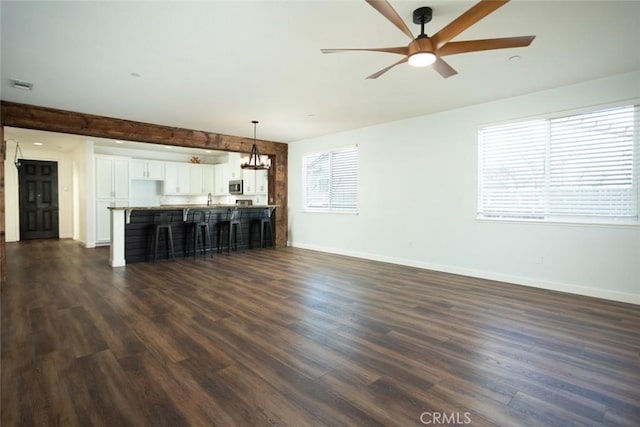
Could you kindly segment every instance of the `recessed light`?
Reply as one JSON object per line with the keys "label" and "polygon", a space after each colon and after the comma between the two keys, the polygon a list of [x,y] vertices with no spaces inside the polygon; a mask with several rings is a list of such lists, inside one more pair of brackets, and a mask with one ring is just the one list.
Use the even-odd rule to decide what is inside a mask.
{"label": "recessed light", "polygon": [[124,144],[124,141],[117,140],[113,141],[117,144]]}
{"label": "recessed light", "polygon": [[213,151],[209,150],[204,151],[207,153],[211,153]]}
{"label": "recessed light", "polygon": [[140,74],[136,72],[132,72],[131,74],[130,72],[130,76],[137,78],[141,77],[141,75]]}
{"label": "recessed light", "polygon": [[521,56],[517,55],[516,55],[509,57],[509,60],[512,62],[516,62],[521,60]]}
{"label": "recessed light", "polygon": [[170,146],[164,146],[164,148],[169,149],[173,148]]}
{"label": "recessed light", "polygon": [[43,143],[39,142],[34,142],[33,145],[40,146],[44,145]]}
{"label": "recessed light", "polygon": [[20,80],[11,80],[11,86],[18,89],[31,91],[33,88],[33,84],[29,82]]}

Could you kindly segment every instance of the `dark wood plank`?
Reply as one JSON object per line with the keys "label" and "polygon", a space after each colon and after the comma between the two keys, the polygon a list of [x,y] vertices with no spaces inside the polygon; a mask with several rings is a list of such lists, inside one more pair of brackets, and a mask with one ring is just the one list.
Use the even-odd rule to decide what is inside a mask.
{"label": "dark wood plank", "polygon": [[[6,156],[7,143],[4,138],[4,127],[0,116],[0,285],[6,283],[6,241],[5,200],[5,174],[4,167]],[[269,185],[272,185],[270,181]]]}
{"label": "dark wood plank", "polygon": [[297,249],[255,250],[198,259],[180,259],[176,262],[138,263],[115,269],[108,266],[108,248],[85,249],[70,240],[8,243],[7,282],[1,286],[1,422],[3,426],[54,425],[238,425],[344,426],[423,425],[434,414],[464,421],[469,418],[474,426],[618,425],[635,427],[640,420],[640,308],[632,305]]}
{"label": "dark wood plank", "polygon": [[[121,139],[165,145],[176,145],[215,150],[250,153],[254,139],[246,138],[198,130],[194,130],[160,125],[56,109],[41,106],[29,105],[6,101],[1,102],[2,122],[3,126],[9,126],[114,139]],[[266,155],[274,155],[279,154],[278,148],[286,150],[286,144],[272,141],[256,140],[260,153]]]}

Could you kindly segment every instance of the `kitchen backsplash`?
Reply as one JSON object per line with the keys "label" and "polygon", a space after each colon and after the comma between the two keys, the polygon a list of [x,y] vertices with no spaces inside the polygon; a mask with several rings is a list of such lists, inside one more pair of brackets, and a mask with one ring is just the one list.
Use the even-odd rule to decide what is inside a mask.
{"label": "kitchen backsplash", "polygon": [[[174,195],[163,195],[163,183],[159,181],[154,181],[132,180],[131,185],[130,206],[149,206],[174,205],[207,204],[207,195],[188,196]],[[267,197],[263,195],[259,196],[245,196],[240,195],[236,196],[213,196],[212,199],[213,204],[235,204],[237,200],[251,200],[254,205],[262,205],[267,203]]]}

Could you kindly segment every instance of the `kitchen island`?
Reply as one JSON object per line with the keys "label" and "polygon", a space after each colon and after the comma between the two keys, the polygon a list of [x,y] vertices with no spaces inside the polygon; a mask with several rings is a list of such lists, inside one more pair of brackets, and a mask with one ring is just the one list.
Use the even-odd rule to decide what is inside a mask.
{"label": "kitchen island", "polygon": [[218,223],[228,219],[232,210],[236,209],[240,210],[241,234],[240,250],[250,247],[249,236],[249,229],[252,220],[261,218],[267,208],[273,214],[277,206],[273,205],[168,205],[166,206],[131,207],[109,207],[111,219],[110,240],[110,263],[112,267],[124,266],[128,263],[150,261],[151,245],[151,236],[155,218],[160,214],[165,214],[170,221],[176,258],[185,256],[186,240],[186,222],[194,210],[208,213],[211,235],[211,243],[207,250],[217,250]]}

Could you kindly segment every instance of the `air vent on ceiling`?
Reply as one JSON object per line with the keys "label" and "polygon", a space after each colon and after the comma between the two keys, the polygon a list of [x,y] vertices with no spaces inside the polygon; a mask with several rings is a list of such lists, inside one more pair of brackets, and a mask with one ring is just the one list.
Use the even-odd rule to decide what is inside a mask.
{"label": "air vent on ceiling", "polygon": [[32,83],[20,80],[11,80],[11,86],[18,89],[26,90],[30,91],[34,88]]}

